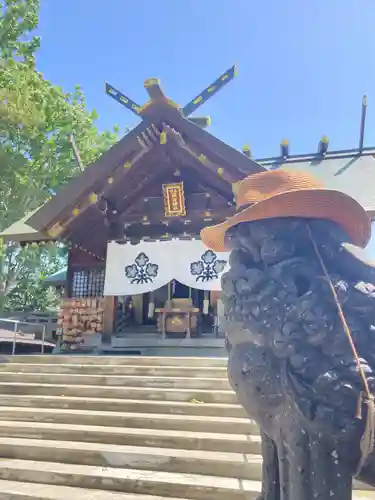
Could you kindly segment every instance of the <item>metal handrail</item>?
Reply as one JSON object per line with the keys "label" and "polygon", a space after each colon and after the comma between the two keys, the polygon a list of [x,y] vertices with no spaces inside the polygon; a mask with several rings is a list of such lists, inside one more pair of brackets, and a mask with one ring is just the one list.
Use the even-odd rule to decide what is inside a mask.
{"label": "metal handrail", "polygon": [[[19,324],[38,326],[34,323],[32,323],[15,319],[4,318],[0,318],[0,322],[5,322],[12,323],[14,324],[13,329],[12,352],[12,356],[16,355],[17,333],[21,333],[23,332],[19,332]],[[41,354],[44,354],[45,348],[46,327],[47,326],[43,325],[42,328],[41,350]]]}

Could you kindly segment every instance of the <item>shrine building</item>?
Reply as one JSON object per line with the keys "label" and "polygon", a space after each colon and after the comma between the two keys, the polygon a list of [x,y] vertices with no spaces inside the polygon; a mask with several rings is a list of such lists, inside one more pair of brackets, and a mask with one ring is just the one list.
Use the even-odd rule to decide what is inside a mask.
{"label": "shrine building", "polygon": [[[150,99],[145,105],[140,106],[110,85],[106,85],[107,94],[141,118],[142,122],[92,164],[88,166],[37,210],[15,223],[0,235],[7,241],[17,241],[23,244],[38,244],[48,241],[64,241],[69,249],[68,264],[59,320],[60,349],[67,352],[85,350],[142,354],[159,352],[164,347],[181,347],[187,355],[190,348],[216,349],[219,355],[224,352],[219,323],[220,311],[220,278],[228,265],[228,253],[218,254],[206,248],[198,236],[203,226],[221,222],[235,212],[234,196],[237,180],[272,167],[309,170],[331,187],[346,192],[363,204],[373,218],[375,214],[374,182],[375,178],[375,148],[363,148],[364,123],[359,148],[329,152],[327,138],[323,137],[316,152],[308,155],[291,155],[287,141],[281,143],[279,156],[253,161],[249,148],[238,151],[207,132],[209,118],[190,115],[235,76],[234,66],[183,108],[165,96],[157,79],[146,80],[145,87]],[[365,117],[366,105],[365,100],[361,111]]]}

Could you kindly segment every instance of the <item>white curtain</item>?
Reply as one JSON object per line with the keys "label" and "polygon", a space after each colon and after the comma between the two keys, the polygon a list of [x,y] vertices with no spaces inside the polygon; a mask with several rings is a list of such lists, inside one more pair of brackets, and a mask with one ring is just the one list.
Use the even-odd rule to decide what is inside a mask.
{"label": "white curtain", "polygon": [[162,242],[142,242],[136,245],[112,243],[108,243],[104,295],[135,295],[156,290],[174,279],[190,287],[205,290],[221,290],[220,280],[221,276],[228,268],[228,253],[216,253],[209,249],[199,240],[176,240]]}
{"label": "white curtain", "polygon": [[206,247],[201,240],[175,240],[174,245],[175,259],[174,278],[189,287],[205,290],[221,290],[221,275],[229,269],[228,263],[229,253],[216,253]]}
{"label": "white curtain", "polygon": [[173,279],[173,271],[170,260],[170,252],[169,248],[172,241],[164,242],[142,242],[136,245],[128,243],[122,245],[117,243],[109,243],[107,247],[106,272],[104,291],[104,295],[134,295],[141,294],[155,290],[161,287]]}

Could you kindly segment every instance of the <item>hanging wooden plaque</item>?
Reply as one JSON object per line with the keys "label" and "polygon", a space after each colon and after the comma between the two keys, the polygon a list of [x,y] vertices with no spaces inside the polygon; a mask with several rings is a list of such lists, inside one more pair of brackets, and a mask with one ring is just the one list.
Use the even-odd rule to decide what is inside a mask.
{"label": "hanging wooden plaque", "polygon": [[180,216],[178,217],[186,216],[186,211],[183,181],[178,183],[168,184],[163,184],[164,208],[165,216],[167,217]]}

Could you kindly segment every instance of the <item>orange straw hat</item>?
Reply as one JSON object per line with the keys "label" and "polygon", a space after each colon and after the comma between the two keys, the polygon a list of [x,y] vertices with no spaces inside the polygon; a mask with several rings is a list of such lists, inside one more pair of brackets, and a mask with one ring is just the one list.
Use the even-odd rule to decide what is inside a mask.
{"label": "orange straw hat", "polygon": [[371,236],[371,222],[364,208],[355,200],[348,195],[338,191],[325,188],[322,184],[309,173],[279,169],[251,175],[237,183],[235,196],[237,209],[236,213],[220,224],[204,228],[201,232],[201,238],[206,246],[217,252],[231,250],[225,246],[225,235],[228,229],[240,223],[273,218],[295,217],[310,219],[325,219],[335,222],[345,230],[352,243],[363,248],[366,246]]}

